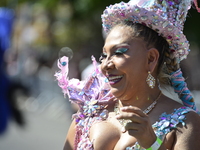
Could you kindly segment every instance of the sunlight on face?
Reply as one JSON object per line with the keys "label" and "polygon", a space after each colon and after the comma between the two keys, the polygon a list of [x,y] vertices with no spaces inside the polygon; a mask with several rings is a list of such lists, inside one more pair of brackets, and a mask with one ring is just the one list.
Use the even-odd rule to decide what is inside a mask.
{"label": "sunlight on face", "polygon": [[105,44],[103,50],[103,54],[101,58],[102,62],[101,67],[102,71],[107,77],[109,81],[111,87],[111,91],[115,96],[116,97],[121,99],[130,99],[132,95],[142,88],[143,88],[144,84],[146,84],[146,76],[148,71],[147,64],[148,64],[146,43],[141,39],[132,37],[132,32],[129,27],[117,26],[110,32],[106,39]]}

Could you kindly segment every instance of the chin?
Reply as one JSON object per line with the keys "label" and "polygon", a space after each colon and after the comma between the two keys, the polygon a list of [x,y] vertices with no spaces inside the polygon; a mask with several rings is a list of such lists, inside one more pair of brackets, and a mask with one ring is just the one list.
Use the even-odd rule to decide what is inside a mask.
{"label": "chin", "polygon": [[126,95],[122,94],[122,90],[117,89],[115,88],[111,88],[111,92],[116,98],[122,100],[120,99],[125,99],[126,97]]}

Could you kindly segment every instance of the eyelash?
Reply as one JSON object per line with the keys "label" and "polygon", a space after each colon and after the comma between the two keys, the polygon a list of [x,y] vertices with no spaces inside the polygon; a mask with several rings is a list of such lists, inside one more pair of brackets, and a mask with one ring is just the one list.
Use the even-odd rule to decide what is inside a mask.
{"label": "eyelash", "polygon": [[[123,54],[129,49],[127,48],[120,48],[118,49],[114,52],[115,53],[113,54],[118,56]],[[107,57],[107,54],[103,53],[101,53],[99,60],[101,63],[103,59]]]}
{"label": "eyelash", "polygon": [[101,53],[99,60],[99,62],[102,62],[103,59],[107,57],[108,56],[104,53]]}

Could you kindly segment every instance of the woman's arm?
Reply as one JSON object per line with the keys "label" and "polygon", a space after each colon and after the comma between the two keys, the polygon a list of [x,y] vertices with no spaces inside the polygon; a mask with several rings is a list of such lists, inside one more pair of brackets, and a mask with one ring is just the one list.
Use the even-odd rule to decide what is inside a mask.
{"label": "woman's arm", "polygon": [[185,122],[187,124],[183,127],[181,127],[177,128],[176,135],[176,140],[174,146],[174,150],[195,150],[200,149],[200,116],[194,112],[191,112],[186,115],[187,118]]}
{"label": "woman's arm", "polygon": [[74,149],[74,145],[76,130],[75,128],[76,124],[74,119],[73,122],[72,122],[68,131],[65,143],[63,150],[73,150]]}

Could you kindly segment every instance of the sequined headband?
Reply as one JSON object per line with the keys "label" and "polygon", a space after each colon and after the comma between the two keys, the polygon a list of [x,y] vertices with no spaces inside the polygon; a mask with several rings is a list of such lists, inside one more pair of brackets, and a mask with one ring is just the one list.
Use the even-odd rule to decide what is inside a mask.
{"label": "sequined headband", "polygon": [[127,3],[123,2],[111,5],[105,9],[101,17],[102,19],[102,26],[107,34],[113,26],[120,22],[125,21],[131,21],[134,23],[139,23],[144,25],[152,29],[157,32],[166,39],[169,44],[170,52],[173,52],[174,56],[180,61],[187,58],[189,51],[189,43],[186,38],[186,37],[183,33],[183,26],[186,19],[187,13],[191,6],[192,0],[136,0],[131,0]]}

